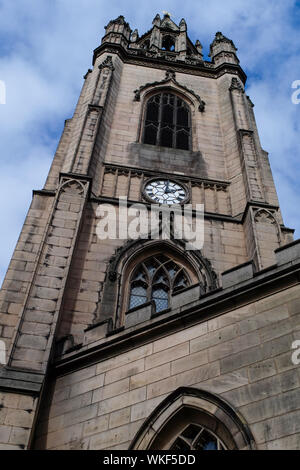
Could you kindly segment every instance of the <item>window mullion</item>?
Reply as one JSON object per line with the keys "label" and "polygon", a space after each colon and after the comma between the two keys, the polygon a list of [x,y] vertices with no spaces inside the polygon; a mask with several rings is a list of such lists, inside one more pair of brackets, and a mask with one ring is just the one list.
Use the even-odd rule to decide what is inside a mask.
{"label": "window mullion", "polygon": [[161,139],[161,132],[162,114],[163,101],[162,97],[163,95],[161,92],[160,96],[159,105],[159,114],[158,119],[159,117],[158,124],[157,137],[156,141],[156,145],[160,145]]}
{"label": "window mullion", "polygon": [[174,100],[173,117],[173,148],[176,148],[176,139],[177,121],[177,96],[174,95]]}

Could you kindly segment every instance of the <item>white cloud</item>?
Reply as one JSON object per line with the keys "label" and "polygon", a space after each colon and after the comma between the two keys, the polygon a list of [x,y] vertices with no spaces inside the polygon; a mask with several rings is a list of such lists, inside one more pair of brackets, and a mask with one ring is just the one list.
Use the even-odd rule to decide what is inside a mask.
{"label": "white cloud", "polygon": [[9,261],[31,198],[31,190],[43,186],[65,119],[71,116],[83,82],[82,76],[91,65],[93,49],[99,45],[105,26],[109,20],[123,13],[132,28],[138,27],[140,34],[150,29],[153,17],[164,10],[170,11],[175,21],[185,18],[188,24],[189,34],[193,40],[199,38],[204,46],[206,55],[216,31],[221,31],[236,43],[241,64],[249,76],[248,93],[255,104],[255,109],[262,145],[270,154],[270,159],[286,225],[297,228],[299,237],[300,226],[297,210],[300,204],[300,198],[298,186],[300,166],[298,162],[299,144],[299,123],[300,105],[291,105],[291,83],[300,77],[297,65],[299,61],[299,35],[294,18],[296,2],[292,0],[281,2],[274,0],[226,0],[213,0],[204,3],[188,0],[184,2],[165,0],[163,4],[157,0],[153,0],[150,5],[133,0],[112,1],[109,5],[103,0],[52,0],[48,2],[37,0],[0,0],[0,80],[5,80],[7,91],[7,105],[0,105],[0,124],[1,158],[0,212],[2,219],[0,254],[0,277],[2,277]]}

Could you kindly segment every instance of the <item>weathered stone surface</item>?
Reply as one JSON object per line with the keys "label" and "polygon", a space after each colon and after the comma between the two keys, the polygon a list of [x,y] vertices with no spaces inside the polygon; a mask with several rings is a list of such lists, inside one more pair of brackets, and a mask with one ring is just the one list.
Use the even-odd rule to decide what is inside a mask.
{"label": "weathered stone surface", "polygon": [[[188,404],[184,416],[196,408],[203,420],[203,410],[222,419],[230,431],[230,417],[212,401],[204,401],[205,393],[226,401],[248,426],[259,449],[299,449],[299,367],[291,361],[292,342],[300,337],[299,242],[292,242],[292,233],[283,224],[266,152],[261,150],[252,107],[244,92],[244,75],[239,67],[234,45],[219,33],[212,47],[213,62],[202,61],[200,44],[186,57],[186,38],[184,22],[179,25],[176,52],[160,51],[159,63],[152,59],[159,47],[159,27],[151,39],[155,48],[141,50],[136,41],[126,50],[130,34],[119,17],[115,31],[106,30],[114,43],[107,52],[108,37],[96,53],[93,70],[88,73],[73,117],[67,121],[44,190],[36,191],[0,294],[0,333],[10,357],[9,367],[0,369],[0,450],[27,448],[30,435],[35,435],[35,449],[128,449],[134,436],[153,411],[159,406],[159,419],[151,424],[147,440],[164,424],[162,403],[178,389],[189,387],[202,393],[201,400],[191,400],[189,394],[169,406],[169,417]],[[177,239],[161,246],[154,240],[147,245],[130,247],[120,238],[100,240],[97,231],[99,201],[108,201],[116,205],[120,196],[144,205],[143,186],[147,180],[156,177],[176,180],[185,187],[192,207],[204,203],[204,243],[200,253],[184,251]],[[151,302],[128,312],[129,281],[137,263],[152,255],[169,254],[187,271],[191,285],[175,293],[169,285],[169,309],[157,315]],[[171,90],[190,106],[191,138],[189,150],[144,144],[142,135],[146,101],[156,90]],[[43,390],[35,432],[31,429],[37,415],[36,407],[46,371],[50,371]],[[244,447],[243,435],[234,434],[239,449]],[[134,90],[139,90],[139,99],[134,100]],[[151,293],[150,278],[144,281]],[[128,228],[123,218],[118,226]]]}
{"label": "weathered stone surface", "polygon": [[253,278],[253,273],[254,271],[252,262],[249,262],[242,265],[243,266],[238,266],[230,270],[223,273],[222,274],[222,284],[223,288],[225,288],[230,287],[239,283]]}

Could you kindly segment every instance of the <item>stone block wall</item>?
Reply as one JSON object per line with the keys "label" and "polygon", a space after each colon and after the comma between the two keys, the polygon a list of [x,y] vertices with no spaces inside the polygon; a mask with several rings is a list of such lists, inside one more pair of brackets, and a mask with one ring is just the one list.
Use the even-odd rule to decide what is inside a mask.
{"label": "stone block wall", "polygon": [[139,347],[132,346],[130,350],[60,377],[49,384],[39,420],[35,443],[36,449],[127,449],[134,436],[145,419],[163,399],[180,386],[191,386],[217,394],[226,400],[242,414],[249,425],[258,449],[291,449],[299,448],[300,429],[298,424],[300,415],[299,394],[300,377],[299,366],[293,365],[291,358],[291,343],[299,337],[300,303],[300,291],[297,285],[225,313],[206,321],[199,321],[195,326],[183,328],[179,331],[158,337]]}
{"label": "stone block wall", "polygon": [[32,397],[15,393],[10,393],[0,392],[0,450],[22,450],[27,448],[32,429],[33,422],[37,403],[37,399]]}

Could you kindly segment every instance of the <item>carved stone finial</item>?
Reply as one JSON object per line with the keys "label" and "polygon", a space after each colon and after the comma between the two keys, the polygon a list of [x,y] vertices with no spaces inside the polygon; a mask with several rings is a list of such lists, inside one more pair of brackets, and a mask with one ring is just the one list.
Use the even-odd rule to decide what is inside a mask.
{"label": "carved stone finial", "polygon": [[167,70],[166,73],[166,79],[169,80],[175,80],[176,78],[176,76],[175,71],[169,70]]}
{"label": "carved stone finial", "polygon": [[232,51],[237,51],[237,49],[234,44],[233,41],[224,36],[222,32],[217,32],[213,41],[211,45],[210,46],[210,52],[209,56],[212,56],[215,46],[220,45],[218,44],[223,43],[227,44]]}
{"label": "carved stone finial", "polygon": [[196,40],[195,45],[196,48],[198,53],[202,56],[200,57],[203,57],[203,52],[202,54],[203,48],[203,47],[200,41],[198,40]]}
{"label": "carved stone finial", "polygon": [[135,91],[134,89],[134,101],[135,101],[139,102],[140,100],[140,89],[136,89]]}
{"label": "carved stone finial", "polygon": [[202,100],[201,99],[198,109],[200,112],[204,112],[205,110],[205,105],[206,103]]}
{"label": "carved stone finial", "polygon": [[125,22],[125,19],[123,15],[119,15],[116,19],[110,21],[106,27],[105,28],[105,29],[112,24],[122,24],[128,26],[128,23]]}
{"label": "carved stone finial", "polygon": [[182,18],[179,24],[180,30],[182,31],[186,31],[187,27],[187,26],[186,22],[184,18]]}
{"label": "carved stone finial", "polygon": [[135,29],[132,34],[131,36],[131,40],[132,42],[136,42],[139,37],[139,34],[137,29]]}
{"label": "carved stone finial", "polygon": [[158,13],[154,18],[152,22],[153,25],[160,25],[161,21],[160,15]]}

